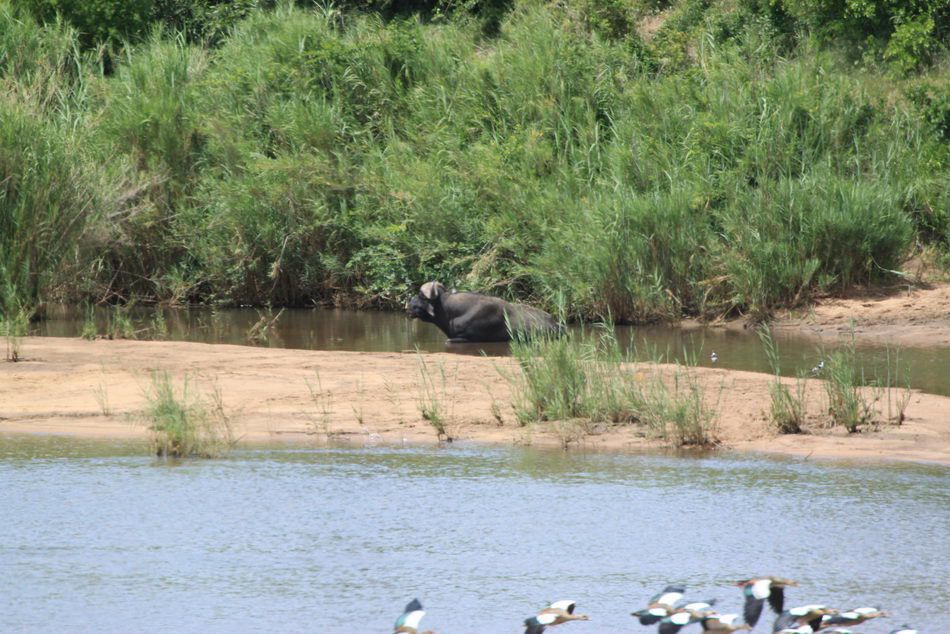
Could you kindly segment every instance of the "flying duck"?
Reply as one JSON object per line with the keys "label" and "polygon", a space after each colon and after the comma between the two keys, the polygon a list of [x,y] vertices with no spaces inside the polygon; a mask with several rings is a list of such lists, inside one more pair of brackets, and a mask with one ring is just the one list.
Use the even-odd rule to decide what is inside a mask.
{"label": "flying duck", "polygon": [[869,607],[863,607],[843,612],[836,615],[829,615],[822,618],[821,627],[823,628],[833,626],[850,626],[857,625],[873,618],[890,616],[888,613],[877,608]]}
{"label": "flying duck", "polygon": [[[407,604],[403,612],[397,619],[394,625],[393,634],[419,634],[418,629],[419,624],[425,613],[418,599],[415,599]],[[430,631],[421,634],[434,634]]]}
{"label": "flying duck", "polygon": [[559,625],[568,621],[581,620],[590,620],[587,614],[573,614],[577,603],[571,600],[561,600],[553,603],[539,612],[537,615],[529,618],[524,621],[526,627],[525,634],[541,634],[549,626]]}
{"label": "flying duck", "polygon": [[743,614],[745,621],[754,628],[761,615],[766,598],[775,614],[782,614],[784,603],[784,587],[798,587],[797,581],[771,576],[753,578],[737,582],[737,586],[742,587],[745,598],[744,610]]}
{"label": "flying duck", "polygon": [[752,626],[746,623],[738,622],[739,614],[712,614],[705,617],[700,621],[704,632],[728,633],[744,630],[751,630]]}
{"label": "flying duck", "polygon": [[674,605],[681,600],[685,592],[685,586],[679,586],[669,585],[660,593],[651,598],[647,607],[631,613],[631,615],[638,618],[641,625],[651,625],[657,623],[666,617],[672,614]]}
{"label": "flying duck", "polygon": [[790,630],[797,633],[810,634],[819,630],[823,616],[837,614],[838,610],[821,605],[812,604],[803,606],[792,608],[781,613],[776,620],[773,629],[773,633],[783,632],[785,630]]}

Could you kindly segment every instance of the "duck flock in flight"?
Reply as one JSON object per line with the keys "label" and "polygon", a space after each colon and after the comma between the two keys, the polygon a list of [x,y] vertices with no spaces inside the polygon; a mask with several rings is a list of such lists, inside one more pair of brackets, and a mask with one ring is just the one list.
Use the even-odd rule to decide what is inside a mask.
{"label": "duck flock in flight", "polygon": [[[851,628],[874,618],[890,616],[887,612],[871,607],[840,610],[819,604],[809,604],[785,609],[785,588],[798,586],[797,581],[769,576],[746,579],[735,584],[742,589],[744,599],[743,614],[720,614],[713,607],[716,601],[685,601],[685,586],[668,586],[663,591],[651,598],[647,606],[630,614],[645,626],[658,625],[658,634],[677,634],[686,626],[699,625],[702,631],[723,634],[753,629],[760,620],[766,603],[777,616],[770,631],[775,634],[860,634]],[[562,600],[551,604],[524,621],[525,634],[540,634],[550,627],[573,621],[589,621],[589,615],[575,613],[576,601]],[[418,627],[425,612],[417,598],[407,605],[394,626],[393,634],[435,634],[431,631],[419,632]],[[905,625],[891,631],[890,634],[921,634],[915,629]]]}

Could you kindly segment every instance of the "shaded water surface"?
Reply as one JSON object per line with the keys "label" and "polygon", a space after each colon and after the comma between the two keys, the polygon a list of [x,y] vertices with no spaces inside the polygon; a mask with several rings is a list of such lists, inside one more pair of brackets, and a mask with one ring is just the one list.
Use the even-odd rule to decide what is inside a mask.
{"label": "shaded water surface", "polygon": [[[590,455],[518,449],[452,448],[280,448],[242,451],[225,460],[162,465],[145,456],[143,446],[35,437],[0,436],[0,631],[177,632],[386,632],[406,602],[418,595],[428,612],[422,624],[443,634],[467,632],[518,632],[522,619],[549,600],[574,598],[593,621],[563,626],[568,634],[656,631],[638,626],[628,614],[669,582],[687,583],[694,598],[719,598],[721,611],[741,611],[740,591],[728,582],[758,574],[777,574],[801,581],[801,587],[788,591],[790,605],[824,601],[844,608],[872,605],[892,610],[896,616],[858,629],[867,634],[886,632],[906,621],[932,633],[950,631],[950,470],[943,467],[825,463],[757,458],[688,458],[651,455]],[[773,619],[766,614],[756,631],[765,632]]]}
{"label": "shaded water surface", "polygon": [[[444,351],[466,354],[506,355],[509,351],[508,344],[446,344],[444,334],[434,326],[397,313],[312,309],[288,309],[279,317],[268,339],[257,345],[302,349],[362,351]],[[616,327],[617,338],[624,348],[635,347],[639,359],[661,357],[680,360],[688,358],[708,367],[713,350],[718,354],[718,366],[730,369],[770,372],[770,366],[756,333],[714,329],[688,330],[667,326]],[[155,315],[161,315],[169,339],[210,343],[247,344],[249,331],[266,313],[253,309],[154,309],[140,306],[131,313],[136,326],[146,338],[154,329]],[[885,367],[890,356],[892,375],[897,365],[893,359],[899,354],[898,377],[891,377],[890,384],[911,386],[932,393],[950,395],[950,348],[890,348],[861,344],[858,350],[860,363],[865,366],[868,380],[886,375]],[[841,342],[829,338],[825,343],[795,335],[779,333],[776,337],[784,374],[791,376],[814,367],[827,351]],[[36,325],[35,334],[73,337],[81,334],[86,315],[75,307],[54,307],[48,320]],[[99,332],[105,332],[109,309],[99,307],[94,314]]]}

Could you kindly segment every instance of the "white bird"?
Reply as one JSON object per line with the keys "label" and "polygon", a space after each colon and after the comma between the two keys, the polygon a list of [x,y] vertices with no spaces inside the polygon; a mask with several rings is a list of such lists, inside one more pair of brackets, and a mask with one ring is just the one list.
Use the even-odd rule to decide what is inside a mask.
{"label": "white bird", "polygon": [[841,625],[850,626],[857,625],[871,619],[879,617],[888,617],[888,613],[877,608],[869,607],[861,607],[834,615],[823,616],[821,624],[822,628]]}
{"label": "white bird", "polygon": [[582,614],[573,614],[577,603],[571,600],[562,600],[553,603],[539,612],[537,615],[529,618],[524,621],[525,627],[525,634],[541,634],[549,626],[559,625],[566,622],[576,620],[589,620],[588,615]]}
{"label": "white bird", "polygon": [[735,584],[742,588],[745,597],[744,612],[744,618],[747,623],[754,627],[760,618],[766,598],[773,611],[777,614],[781,614],[784,608],[784,588],[789,587],[795,587],[799,584],[793,580],[771,576],[763,576],[740,581]]}
{"label": "white bird", "polygon": [[820,375],[825,366],[825,363],[822,359],[818,364],[811,369],[811,373],[816,376]]}
{"label": "white bird", "polygon": [[718,354],[714,351],[713,351],[710,356],[710,360],[713,364],[717,363],[717,362],[719,358]]}
{"label": "white bird", "polygon": [[651,598],[647,607],[643,609],[631,613],[631,615],[638,618],[641,625],[651,625],[657,623],[664,618],[670,615],[673,611],[673,607],[677,602],[681,600],[686,590],[684,586],[677,586],[669,585],[660,593]]}
{"label": "white bird", "polygon": [[713,614],[703,618],[701,624],[704,632],[729,633],[744,630],[751,630],[752,626],[746,623],[738,622],[739,614]]}
{"label": "white bird", "polygon": [[773,632],[782,632],[787,629],[798,634],[811,634],[821,628],[822,616],[838,614],[838,610],[815,604],[811,604],[803,606],[796,607],[782,612],[776,620]]}

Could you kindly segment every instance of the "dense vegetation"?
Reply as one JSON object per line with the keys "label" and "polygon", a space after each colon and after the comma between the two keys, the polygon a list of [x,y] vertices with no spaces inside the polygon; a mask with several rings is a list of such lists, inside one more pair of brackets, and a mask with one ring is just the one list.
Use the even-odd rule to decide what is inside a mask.
{"label": "dense vegetation", "polygon": [[413,286],[428,279],[565,307],[576,318],[610,314],[618,322],[742,312],[763,315],[776,306],[800,303],[815,293],[891,277],[917,247],[950,265],[950,98],[946,57],[950,0],[580,0],[576,2],[356,2],[327,6],[197,0],[0,1],[0,306],[36,305],[51,300],[210,302],[291,305],[334,303],[398,307]]}

